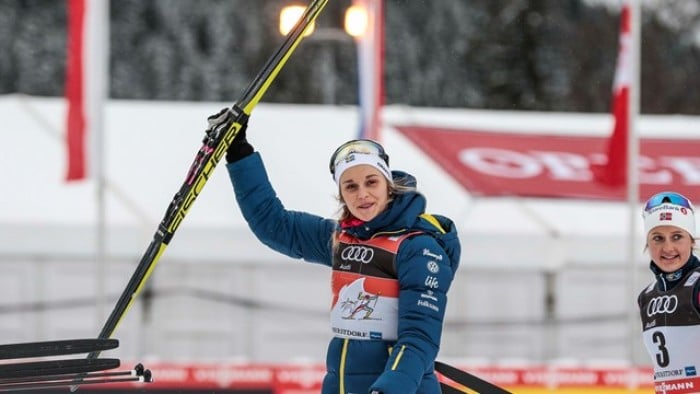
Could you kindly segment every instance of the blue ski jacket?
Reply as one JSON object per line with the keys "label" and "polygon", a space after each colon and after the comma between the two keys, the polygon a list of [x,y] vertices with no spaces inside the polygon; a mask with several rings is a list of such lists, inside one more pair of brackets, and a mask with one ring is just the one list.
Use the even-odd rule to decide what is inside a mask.
{"label": "blue ski jacket", "polygon": [[[397,195],[384,211],[371,221],[343,230],[347,235],[360,242],[378,237],[407,235],[395,253],[395,273],[398,284],[398,310],[396,339],[356,339],[336,335],[329,344],[326,363],[327,373],[323,383],[323,394],[354,394],[376,392],[387,394],[439,394],[441,389],[434,372],[433,364],[439,350],[443,320],[447,301],[447,293],[459,264],[461,248],[454,223],[443,215],[425,215],[425,197],[416,191]],[[238,204],[247,223],[258,239],[267,246],[287,256],[332,267],[334,254],[333,240],[340,229],[337,220],[321,217],[313,214],[285,209],[270,183],[260,154],[256,152],[227,166]],[[394,170],[393,177],[407,177],[415,183],[415,178],[405,173]]]}

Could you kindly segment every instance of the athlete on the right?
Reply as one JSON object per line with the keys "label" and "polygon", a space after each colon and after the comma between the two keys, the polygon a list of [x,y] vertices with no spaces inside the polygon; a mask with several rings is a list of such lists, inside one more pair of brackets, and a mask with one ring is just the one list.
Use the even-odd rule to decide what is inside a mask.
{"label": "athlete on the right", "polygon": [[661,394],[700,393],[700,377],[698,369],[700,363],[700,262],[693,252],[696,231],[693,205],[689,199],[678,193],[672,192],[662,192],[651,197],[645,205],[643,212],[644,226],[646,234],[646,247],[651,257],[650,268],[655,276],[655,281],[649,284],[638,296],[644,342],[653,364],[655,392]]}

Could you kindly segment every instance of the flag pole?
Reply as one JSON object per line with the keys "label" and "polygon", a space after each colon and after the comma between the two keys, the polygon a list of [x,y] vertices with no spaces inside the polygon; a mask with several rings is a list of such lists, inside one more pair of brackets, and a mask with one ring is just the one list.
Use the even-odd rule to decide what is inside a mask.
{"label": "flag pole", "polygon": [[384,46],[384,10],[383,0],[353,0],[353,5],[362,8],[366,11],[367,21],[366,31],[359,36],[355,37],[358,62],[358,76],[360,119],[358,138],[366,138],[381,141],[381,110],[384,104],[384,86],[383,82]]}
{"label": "flag pole", "polygon": [[95,183],[96,203],[96,242],[95,246],[96,260],[95,278],[96,288],[96,317],[98,322],[103,321],[106,317],[105,309],[107,304],[106,295],[106,223],[105,180],[104,111],[105,103],[108,95],[109,55],[109,0],[86,0],[86,17],[84,35],[87,51],[85,71],[86,75],[85,94],[87,110],[88,124],[89,167],[88,172]]}
{"label": "flag pole", "polygon": [[640,78],[641,6],[639,0],[625,0],[629,2],[630,20],[629,66],[630,76],[628,108],[628,119],[629,131],[627,137],[628,160],[627,167],[627,190],[629,209],[628,261],[630,273],[628,282],[629,288],[630,315],[629,320],[630,333],[629,350],[630,364],[635,367],[638,357],[638,352],[640,341],[640,326],[636,300],[638,289],[639,276],[636,261],[637,251],[640,246],[636,243],[637,224],[639,213],[639,174],[638,167],[639,147],[638,118],[640,111]]}

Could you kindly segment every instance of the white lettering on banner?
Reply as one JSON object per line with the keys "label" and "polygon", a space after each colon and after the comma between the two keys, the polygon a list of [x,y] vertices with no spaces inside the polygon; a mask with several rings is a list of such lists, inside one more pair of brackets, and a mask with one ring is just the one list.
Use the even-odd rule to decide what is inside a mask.
{"label": "white lettering on banner", "polygon": [[182,382],[186,382],[189,378],[189,373],[188,369],[184,368],[176,367],[159,367],[157,368],[150,368],[154,374],[154,376],[158,376],[159,381],[165,381],[178,383]]}
{"label": "white lettering on banner", "polygon": [[556,381],[560,384],[577,384],[592,385],[596,383],[598,379],[597,373],[588,371],[556,371]]}
{"label": "white lettering on banner", "polygon": [[558,370],[552,370],[548,371],[528,371],[523,374],[523,383],[530,385],[550,385],[556,387],[560,385],[570,385],[574,384],[587,385],[595,385],[598,381],[598,375],[595,371],[574,370],[576,371]]}
{"label": "white lettering on banner", "polygon": [[660,185],[671,184],[673,181],[673,174],[667,170],[658,168],[656,161],[649,157],[643,156],[639,156],[638,164],[640,171],[640,183],[645,184]]}
{"label": "white lettering on banner", "polygon": [[241,382],[261,382],[266,383],[272,381],[274,376],[272,371],[268,368],[221,368],[203,369],[194,371],[194,379],[199,382],[215,382],[222,387],[229,387],[232,383]]}
{"label": "white lettering on banner", "polygon": [[319,382],[323,381],[326,371],[321,369],[317,370],[313,369],[289,370],[284,370],[278,371],[277,377],[280,382],[289,383],[297,383],[305,388],[310,388]]}
{"label": "white lettering on banner", "polygon": [[630,384],[631,379],[630,378],[629,373],[625,371],[619,372],[607,372],[603,373],[602,377],[603,382],[606,386],[613,385],[626,385]]}
{"label": "white lettering on banner", "polygon": [[460,150],[459,159],[465,165],[485,174],[510,178],[530,178],[539,175],[542,171],[541,165],[528,155],[521,153],[508,150],[490,148],[472,148]]}
{"label": "white lettering on banner", "polygon": [[491,382],[497,382],[501,385],[515,385],[519,383],[519,374],[514,371],[496,371],[478,370],[478,376]]}
{"label": "white lettering on banner", "polygon": [[527,385],[544,385],[547,381],[546,377],[546,372],[542,371],[527,371],[523,373],[523,383]]}
{"label": "white lettering on banner", "polygon": [[665,164],[683,177],[683,183],[691,185],[695,185],[700,184],[700,158],[690,157],[661,157],[660,161]]}
{"label": "white lettering on banner", "polygon": [[[553,180],[577,182],[588,182],[592,180],[591,164],[599,164],[600,154],[582,155],[570,152],[554,151],[535,151],[521,152],[505,149],[481,147],[460,149],[458,157],[461,163],[474,170],[488,175],[516,179],[523,179],[532,178],[546,174]],[[683,185],[700,185],[700,158],[690,157],[670,157],[662,156],[655,159],[641,155],[639,159],[640,182],[644,184],[654,184],[663,185],[672,184],[676,175]]]}
{"label": "white lettering on banner", "polygon": [[555,152],[533,151],[532,153],[549,172],[552,178],[557,180],[576,181],[588,181],[592,178],[592,174],[589,169],[590,168],[589,161],[584,156],[568,152]]}

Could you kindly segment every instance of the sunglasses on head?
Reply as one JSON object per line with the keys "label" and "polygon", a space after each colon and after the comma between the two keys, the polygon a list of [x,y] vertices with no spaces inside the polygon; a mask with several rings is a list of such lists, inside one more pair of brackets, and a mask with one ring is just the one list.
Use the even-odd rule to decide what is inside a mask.
{"label": "sunglasses on head", "polygon": [[676,205],[687,208],[694,211],[693,205],[689,199],[682,195],[678,193],[672,192],[663,192],[656,194],[647,200],[644,210],[647,211],[666,203]]}
{"label": "sunglasses on head", "polygon": [[373,154],[379,156],[389,166],[389,157],[384,150],[384,148],[378,143],[371,140],[363,139],[358,139],[356,140],[352,140],[345,143],[338,148],[336,150],[331,157],[329,167],[331,174],[335,176],[335,171],[338,164],[345,160],[354,153],[367,154]]}

